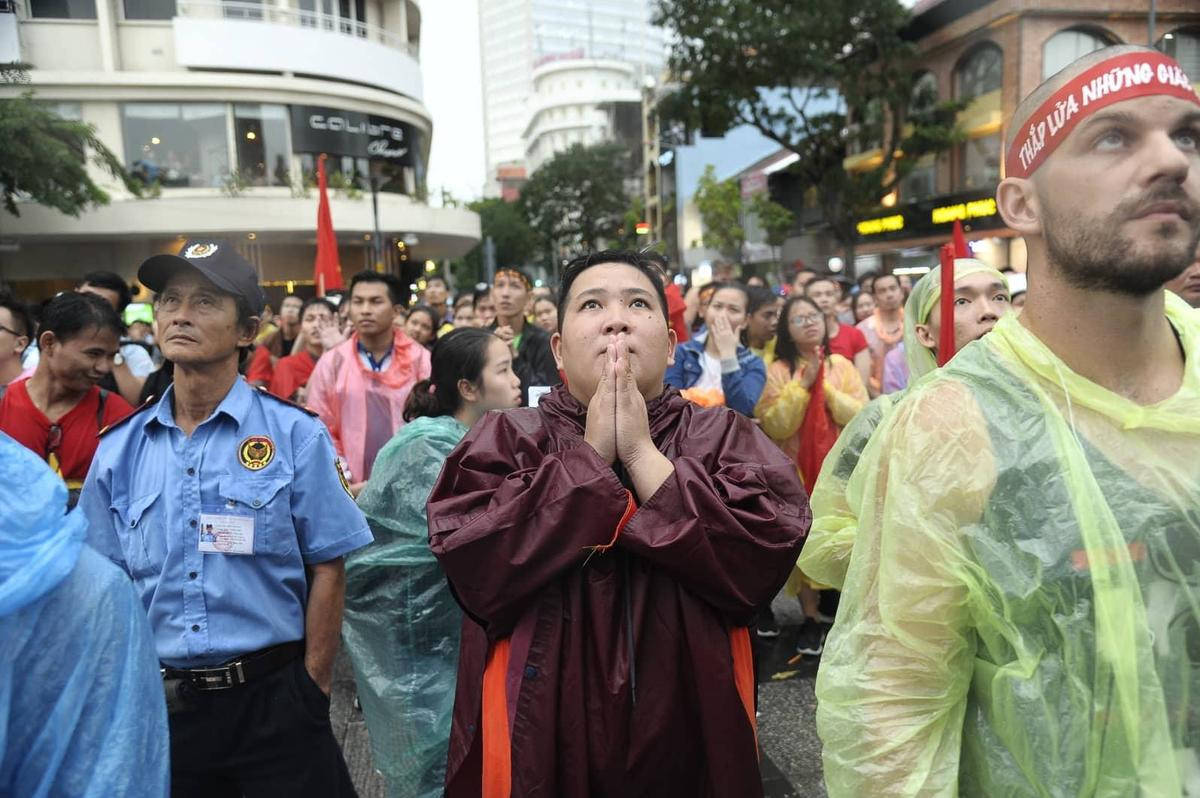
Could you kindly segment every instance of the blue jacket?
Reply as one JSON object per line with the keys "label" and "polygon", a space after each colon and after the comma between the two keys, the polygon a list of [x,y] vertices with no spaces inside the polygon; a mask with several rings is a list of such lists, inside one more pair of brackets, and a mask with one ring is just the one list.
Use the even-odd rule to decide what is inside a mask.
{"label": "blue jacket", "polygon": [[[739,345],[737,352],[738,370],[722,374],[722,385],[726,406],[750,417],[767,381],[764,362],[747,347]],[[703,374],[702,361],[705,344],[703,340],[693,340],[677,345],[674,364],[669,366],[663,380],[670,386],[683,390],[694,386]]]}

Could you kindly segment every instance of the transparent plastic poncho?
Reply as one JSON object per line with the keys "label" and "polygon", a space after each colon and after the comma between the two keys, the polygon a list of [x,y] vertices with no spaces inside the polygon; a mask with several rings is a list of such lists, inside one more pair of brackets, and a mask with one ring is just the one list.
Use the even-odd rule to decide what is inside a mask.
{"label": "transparent plastic poncho", "polygon": [[346,560],[346,597],[343,637],[355,671],[359,697],[370,735],[375,764],[387,781],[388,795],[400,798],[422,798],[442,795],[455,687],[462,614],[429,547],[425,506],[444,461],[468,430],[452,417],[417,418],[403,428],[379,453],[369,482],[358,499],[375,537],[374,543],[353,553]]}
{"label": "transparent plastic poncho", "polygon": [[[872,435],[891,411],[907,394],[907,389],[891,394],[884,394],[869,403],[845,426],[834,447],[827,456],[811,496],[814,521],[797,565],[799,570],[816,582],[840,589],[844,581],[858,526],[858,507],[862,497],[851,492],[850,479]],[[909,373],[909,385],[914,384],[937,368],[934,352],[921,345],[915,326],[926,324],[941,295],[941,267],[937,266],[917,282],[905,304],[904,325],[904,351]],[[987,273],[1006,284],[1003,274],[981,261],[968,258],[955,259],[955,279],[960,280],[975,273]]]}
{"label": "transparent plastic poncho", "polygon": [[1186,378],[1177,394],[1152,406],[1139,406],[1076,375],[1012,316],[912,391],[871,438],[850,487],[861,496],[859,525],[836,624],[829,637],[817,681],[817,715],[830,796],[940,795],[1019,796],[1176,796],[1200,792],[1200,316],[1168,294],[1166,312],[1186,352]]}

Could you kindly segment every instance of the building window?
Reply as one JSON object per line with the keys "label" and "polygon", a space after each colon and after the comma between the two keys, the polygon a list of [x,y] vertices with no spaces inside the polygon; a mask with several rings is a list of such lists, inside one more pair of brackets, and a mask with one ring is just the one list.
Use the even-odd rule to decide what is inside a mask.
{"label": "building window", "polygon": [[234,109],[238,164],[243,180],[251,185],[260,186],[287,186],[291,184],[290,161],[291,146],[289,138],[290,118],[286,106],[262,104],[235,104]]}
{"label": "building window", "polygon": [[956,96],[960,98],[977,97],[1002,88],[1003,56],[999,48],[989,43],[974,49],[967,57],[963,59],[955,70]]}
{"label": "building window", "polygon": [[30,16],[34,18],[65,19],[85,20],[86,19],[97,19],[96,4],[95,0],[29,0],[29,6]]}
{"label": "building window", "polygon": [[227,106],[223,104],[131,103],[123,106],[123,129],[126,161],[133,175],[148,184],[157,182],[165,188],[178,187],[220,187],[230,172],[227,132]]}
{"label": "building window", "polygon": [[1099,35],[1085,30],[1064,30],[1056,34],[1046,41],[1043,47],[1042,78],[1047,79],[1079,58],[1096,50],[1109,46],[1110,42]]}
{"label": "building window", "polygon": [[936,194],[936,157],[931,155],[921,159],[910,173],[903,178],[900,184],[900,197],[905,202],[917,201],[931,197]]}
{"label": "building window", "polygon": [[960,189],[965,190],[994,187],[1000,180],[1000,163],[1001,141],[998,133],[969,140],[963,146],[961,152],[961,170]]}
{"label": "building window", "polygon": [[176,16],[176,0],[124,0],[124,14],[126,20],[169,20]]}
{"label": "building window", "polygon": [[1200,37],[1200,29],[1180,29],[1164,35],[1157,45],[1159,50],[1178,61],[1185,72],[1194,80],[1200,79]]}
{"label": "building window", "polygon": [[43,107],[52,112],[62,119],[70,121],[82,121],[82,108],[80,103],[74,102],[47,101],[42,103]]}

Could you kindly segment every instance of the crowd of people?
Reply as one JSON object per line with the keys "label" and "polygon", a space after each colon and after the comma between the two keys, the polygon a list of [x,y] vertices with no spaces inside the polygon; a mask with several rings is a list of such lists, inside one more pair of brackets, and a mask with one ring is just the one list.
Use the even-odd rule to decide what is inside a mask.
{"label": "crowd of people", "polygon": [[[554,290],[513,266],[455,296],[446,278],[431,276],[414,302],[393,275],[361,271],[343,292],[307,299],[288,294],[271,315],[254,269],[225,241],[195,240],[140,264],[137,281],[154,293],[151,312],[130,308],[130,287],[117,275],[96,271],[34,311],[10,296],[0,297],[0,490],[8,520],[0,532],[0,793],[19,795],[354,795],[328,713],[334,655],[345,642],[378,768],[395,796],[761,795],[752,637],[777,645],[772,603],[782,591],[803,613],[795,655],[820,659],[816,690],[826,785],[831,796],[1200,794],[1200,654],[1200,121],[1199,100],[1168,56],[1124,45],[1086,55],[1024,98],[1011,123],[998,212],[1025,239],[1029,265],[1020,273],[961,256],[920,275],[872,273],[850,280],[800,267],[783,286],[718,263],[711,283],[680,287],[658,254],[603,250],[571,260]],[[1073,123],[1039,140],[1035,124],[1093,80],[1124,69],[1150,78],[1100,97]]]}

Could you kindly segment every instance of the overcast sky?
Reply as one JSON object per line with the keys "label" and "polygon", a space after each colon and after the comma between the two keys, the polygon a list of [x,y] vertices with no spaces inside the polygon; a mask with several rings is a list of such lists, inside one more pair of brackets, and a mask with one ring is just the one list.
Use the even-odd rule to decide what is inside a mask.
{"label": "overcast sky", "polygon": [[[434,128],[428,183],[432,204],[440,204],[440,190],[443,186],[461,201],[481,197],[486,176],[485,170],[478,14],[478,0],[426,0],[421,4],[422,20],[421,55],[425,105],[432,115]],[[910,8],[916,0],[900,0]]]}
{"label": "overcast sky", "polygon": [[440,190],[443,186],[461,201],[482,197],[485,172],[477,0],[427,0],[421,4],[422,20],[421,57],[425,104],[433,118],[433,137],[428,183],[432,204],[440,204]]}

